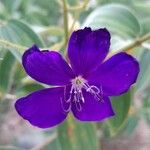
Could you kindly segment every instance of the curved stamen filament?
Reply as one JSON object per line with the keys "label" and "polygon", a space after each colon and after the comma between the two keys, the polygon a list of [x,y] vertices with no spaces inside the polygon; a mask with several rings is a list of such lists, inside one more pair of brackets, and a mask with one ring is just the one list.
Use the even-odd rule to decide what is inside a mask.
{"label": "curved stamen filament", "polygon": [[[76,78],[71,80],[72,85],[70,91],[69,98],[65,97],[67,96],[66,90],[66,86],[64,89],[64,97],[65,98],[61,99],[61,104],[64,111],[65,112],[69,112],[71,108],[71,103],[74,102],[75,106],[78,111],[81,111],[82,109],[82,104],[86,103],[85,102],[84,95],[83,97],[82,89],[85,89],[86,91],[87,92],[94,96],[95,99],[99,101],[103,102],[103,92],[102,87],[101,85],[99,89],[97,86],[93,85],[89,85],[87,81],[83,78],[80,76],[76,77]],[[67,104],[67,109],[64,107],[66,107],[65,104]],[[64,104],[62,100],[64,99]]]}
{"label": "curved stamen filament", "polygon": [[[70,111],[71,107],[71,102],[72,94],[71,96],[73,89],[71,86],[70,94],[68,100],[66,97],[66,87],[64,87],[64,96],[65,97],[61,98],[61,106],[64,112],[66,112],[66,113]],[[68,108],[65,108],[63,101],[63,98],[65,103],[65,104],[69,105]]]}
{"label": "curved stamen filament", "polygon": [[64,104],[63,103],[63,99],[61,97],[61,105],[64,112],[68,113],[71,109],[71,101],[69,104],[68,108],[65,108]]}
{"label": "curved stamen filament", "polygon": [[75,105],[77,110],[80,111],[82,110],[82,107],[80,102],[75,101]]}
{"label": "curved stamen filament", "polygon": [[103,101],[103,95],[102,86],[100,86],[100,90],[97,86],[91,85],[91,86],[87,83],[85,83],[83,87],[87,92],[91,93],[94,97],[96,99],[99,101]]}

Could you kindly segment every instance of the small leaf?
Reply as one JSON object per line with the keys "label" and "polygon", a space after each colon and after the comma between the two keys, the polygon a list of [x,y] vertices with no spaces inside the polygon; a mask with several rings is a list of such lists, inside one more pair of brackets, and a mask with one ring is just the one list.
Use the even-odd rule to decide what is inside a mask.
{"label": "small leaf", "polygon": [[145,95],[146,95],[144,99],[143,100],[142,114],[148,125],[150,126],[150,95],[149,91],[150,87],[146,90],[148,91],[145,90]]}
{"label": "small leaf", "polygon": [[9,89],[11,85],[13,74],[14,76],[14,70],[15,72],[14,67],[15,67],[14,65],[16,61],[15,60],[14,56],[9,52],[7,52],[4,57],[1,63],[0,64],[0,94],[2,98],[3,96],[3,94],[8,92]]}
{"label": "small leaf", "polygon": [[17,43],[22,44],[25,46],[29,46],[34,43],[35,44],[36,44],[41,47],[43,46],[43,43],[37,34],[26,24],[20,21],[16,20],[10,20],[9,25],[10,28],[15,32],[16,36],[17,39],[18,37],[18,41],[20,38],[20,42]]}
{"label": "small leaf", "polygon": [[149,26],[150,22],[150,18],[146,18],[148,19],[144,19],[141,21],[142,31],[143,36],[144,35],[148,33],[150,33],[150,27]]}
{"label": "small leaf", "polygon": [[[31,28],[27,25],[20,21],[16,20],[10,20],[9,22],[4,25],[0,26],[0,39],[4,40],[17,44],[30,47],[31,45],[36,44],[41,47],[43,47],[43,44],[41,40]],[[15,57],[20,61],[21,61],[21,58],[23,51],[20,50],[15,48],[10,48],[7,50],[10,50]]]}
{"label": "small leaf", "polygon": [[136,114],[132,114],[134,115],[129,116],[129,118],[128,118],[126,123],[123,129],[122,128],[122,132],[125,133],[123,134],[128,136],[132,135],[136,128],[138,124],[139,119],[140,119],[138,115]]}
{"label": "small leaf", "polygon": [[112,103],[114,110],[116,114],[113,118],[111,118],[105,123],[103,124],[105,124],[109,127],[107,127],[110,132],[110,136],[113,136],[117,134],[122,128],[124,124],[127,119],[128,114],[130,106],[131,100],[131,91],[128,92],[120,96],[116,97],[112,97],[111,100],[112,98]]}
{"label": "small leaf", "polygon": [[21,0],[12,0],[14,1],[9,0],[6,0],[2,1],[2,2],[9,13],[12,14],[14,10],[15,12],[16,10],[19,6],[21,2]]}
{"label": "small leaf", "polygon": [[20,95],[25,95],[30,93],[44,88],[42,85],[35,82],[36,83],[26,84],[21,87],[21,85],[18,90],[17,88],[17,96],[19,92],[20,93],[22,94]]}
{"label": "small leaf", "polygon": [[72,116],[69,116],[65,122],[61,125],[58,128],[58,136],[61,146],[63,150],[97,150],[97,143],[96,130],[94,124],[90,123],[86,123],[80,122],[75,121]]}
{"label": "small leaf", "polygon": [[[25,24],[19,21],[15,20],[11,20],[6,24],[2,26],[0,26],[0,39],[1,39],[15,43],[21,45],[19,44],[26,46],[30,46],[34,44],[34,43],[42,47],[43,45],[43,44],[38,36]],[[10,48],[8,49],[11,53],[8,52],[5,57],[1,63],[0,74],[0,83],[1,95],[5,95],[7,93],[8,89],[10,86],[10,81],[14,80],[14,78],[12,78],[12,69],[14,68],[15,58],[11,55],[13,54],[21,63],[21,59],[23,51],[19,51],[19,50],[14,48]],[[7,51],[6,48],[5,50]]]}
{"label": "small leaf", "polygon": [[150,84],[150,76],[149,78],[150,72],[150,66],[148,62],[149,62],[150,58],[150,51],[146,50],[144,50],[140,58],[140,62],[139,60],[140,66],[140,71],[137,81],[136,86],[136,90],[142,90],[149,86]]}

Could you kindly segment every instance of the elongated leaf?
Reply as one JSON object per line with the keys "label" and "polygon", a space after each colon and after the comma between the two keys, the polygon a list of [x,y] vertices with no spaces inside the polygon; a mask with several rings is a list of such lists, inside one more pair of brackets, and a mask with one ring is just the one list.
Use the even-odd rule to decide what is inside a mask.
{"label": "elongated leaf", "polygon": [[7,52],[2,61],[0,64],[0,94],[2,98],[3,96],[3,94],[7,92],[9,89],[12,79],[12,78],[14,74],[15,69],[14,71],[14,69],[15,59],[13,55],[9,52]]}
{"label": "elongated leaf", "polygon": [[16,92],[18,93],[22,93],[20,94],[25,95],[32,92],[45,88],[43,86],[37,83],[32,83],[30,84],[26,84],[19,88],[20,89]]}
{"label": "elongated leaf", "polygon": [[[150,50],[146,48],[143,48],[139,49],[139,50],[141,54],[139,58],[140,68],[140,74],[139,74],[136,86],[136,90],[143,90],[147,88],[150,84],[150,66],[148,62],[149,62],[150,58]],[[143,19],[141,20],[142,32],[143,37],[146,34],[150,33],[150,28],[149,26],[150,22],[150,18],[146,18],[148,19]],[[149,41],[147,41],[145,42],[149,44]],[[136,53],[139,53],[137,50]]]}
{"label": "elongated leaf", "polygon": [[122,5],[114,4],[110,4],[102,6],[99,7],[90,14],[85,21],[83,25],[84,26],[89,26],[95,28],[105,27],[111,31],[112,32],[118,34],[123,37],[136,37],[139,35],[140,31],[140,26],[138,21],[134,14],[130,11],[130,9]]}
{"label": "elongated leaf", "polygon": [[144,100],[142,109],[142,113],[143,117],[146,121],[149,126],[150,126],[150,93],[149,92],[150,88],[150,84],[148,89],[147,87],[147,90],[143,91],[145,92],[145,98],[142,100]]}
{"label": "elongated leaf", "polygon": [[47,150],[63,150],[61,147],[61,145],[58,138],[57,138],[47,146]]}
{"label": "elongated leaf", "polygon": [[142,32],[143,36],[144,35],[148,33],[150,33],[150,27],[149,26],[150,22],[150,18],[146,18],[148,19],[143,19],[141,20]]}
{"label": "elongated leaf", "polygon": [[94,124],[90,123],[83,123],[75,121],[71,116],[63,123],[63,124],[58,127],[58,137],[61,144],[62,149],[65,150],[97,150],[97,143],[96,132]]}
{"label": "elongated leaf", "polygon": [[139,116],[137,115],[130,115],[132,116],[128,116],[130,117],[128,118],[124,128],[121,130],[123,131],[125,135],[130,136],[128,135],[132,135],[136,128],[138,124],[139,118]]}
{"label": "elongated leaf", "polygon": [[12,11],[15,11],[17,9],[21,2],[21,0],[12,0],[14,1],[6,0],[2,0],[2,2],[7,10],[10,14],[14,12]]}
{"label": "elongated leaf", "polygon": [[[21,22],[17,20],[10,20],[9,22],[4,25],[0,27],[0,39],[6,40],[13,43],[20,45],[26,46],[28,47],[34,44],[36,44],[41,47],[43,46],[43,44],[40,38],[34,33],[30,27],[22,22]],[[21,56],[23,52],[19,49],[13,48],[9,48],[10,52],[12,52],[15,57],[20,61],[21,60]]]}
{"label": "elongated leaf", "polygon": [[140,15],[141,13],[142,19],[143,17],[146,18],[147,17],[148,18],[150,14],[150,8],[149,10],[150,6],[150,1],[148,0],[141,0],[143,1],[139,0],[135,0],[137,1],[133,3],[132,3],[135,10],[136,8],[137,13],[138,11]]}
{"label": "elongated leaf", "polygon": [[146,50],[145,49],[141,57],[140,58],[140,72],[137,82],[136,86],[137,90],[142,90],[146,88],[146,87],[150,85],[150,66],[148,62],[149,62],[150,58],[150,51]]}
{"label": "elongated leaf", "polygon": [[117,134],[122,128],[124,124],[127,119],[128,114],[131,101],[131,91],[129,91],[129,92],[117,97],[113,97],[111,98],[112,100],[112,104],[116,114],[115,116],[107,121],[106,124],[107,127],[110,132],[110,135],[113,136]]}
{"label": "elongated leaf", "polygon": [[11,20],[9,23],[10,29],[11,27],[16,34],[16,38],[17,36],[19,40],[20,38],[20,44],[23,44],[25,46],[29,46],[33,43],[34,43],[42,47],[43,45],[42,41],[41,40],[35,32],[33,32],[33,30],[27,25],[22,22],[21,22],[17,20]]}
{"label": "elongated leaf", "polygon": [[[15,20],[11,20],[6,24],[0,27],[0,39],[4,40],[21,45],[28,46],[30,46],[34,44],[35,43],[41,47],[43,46],[43,44],[38,36],[25,24],[19,21]],[[9,83],[14,79],[11,74],[12,74],[12,69],[14,66],[14,62],[15,60],[13,56],[12,56],[9,52],[1,63],[0,74],[0,84],[1,94],[3,95],[7,92],[10,85]],[[8,48],[9,51],[20,61],[21,61],[21,58],[23,51],[18,50],[20,49],[12,48]]]}

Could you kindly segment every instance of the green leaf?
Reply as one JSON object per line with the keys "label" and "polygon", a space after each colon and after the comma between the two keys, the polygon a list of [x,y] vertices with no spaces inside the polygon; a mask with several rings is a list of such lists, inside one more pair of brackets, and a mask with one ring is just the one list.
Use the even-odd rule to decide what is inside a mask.
{"label": "green leaf", "polygon": [[112,98],[112,103],[114,110],[116,114],[113,118],[111,118],[105,123],[110,133],[110,136],[114,136],[121,130],[124,125],[125,121],[127,121],[128,114],[130,106],[131,100],[131,91],[128,92],[120,96],[116,97],[112,97],[111,100]]}
{"label": "green leaf", "polygon": [[96,130],[94,124],[90,123],[83,123],[75,121],[72,116],[69,116],[65,122],[61,125],[58,128],[58,136],[61,146],[63,150],[97,150],[97,143]]}
{"label": "green leaf", "polygon": [[[137,53],[141,53],[139,59],[140,68],[140,72],[137,80],[136,86],[136,90],[143,90],[147,88],[150,84],[150,76],[149,78],[150,70],[150,66],[148,62],[149,62],[150,54],[150,50],[146,48],[142,48],[137,51],[135,52]],[[150,33],[150,28],[149,26],[150,22],[150,18],[146,18],[148,19],[142,19],[141,21],[142,31],[142,35],[146,35],[146,34]],[[144,44],[150,44],[149,41],[145,41],[147,42],[144,42]],[[138,52],[139,51],[141,52]]]}
{"label": "green leaf", "polygon": [[148,50],[144,50],[140,58],[140,62],[139,60],[140,66],[140,73],[137,80],[136,87],[137,90],[142,90],[149,86],[150,84],[150,76],[149,78],[150,72],[150,66],[148,62],[149,62],[150,56],[150,51]]}
{"label": "green leaf", "polygon": [[140,25],[136,17],[129,8],[123,5],[115,4],[109,4],[101,7],[101,6],[97,8],[97,9],[92,12],[91,13],[87,18],[84,23],[83,26],[89,26],[95,28],[105,27],[113,33],[117,33],[116,34],[126,38],[127,37],[136,37],[139,35],[140,31]]}
{"label": "green leaf", "polygon": [[142,19],[141,21],[142,31],[143,36],[144,35],[150,32],[150,27],[149,26],[150,22],[150,18],[146,19]]}
{"label": "green leaf", "polygon": [[150,95],[149,91],[150,89],[150,85],[148,89],[144,91],[145,93],[145,98],[143,99],[143,103],[142,112],[141,110],[144,119],[145,119],[148,125],[150,126]]}
{"label": "green leaf", "polygon": [[[0,27],[0,39],[15,43],[21,45],[19,44],[26,46],[30,46],[34,44],[34,43],[40,46],[41,48],[43,45],[43,44],[38,36],[25,24],[19,21],[15,20],[11,20],[6,24]],[[1,93],[3,96],[6,92],[7,94],[8,89],[10,86],[10,81],[14,80],[14,78],[12,78],[12,69],[14,68],[15,58],[9,53],[8,52],[3,60],[2,60],[0,68],[0,87]],[[23,51],[17,50],[19,49],[12,48],[8,48],[9,51],[20,61],[21,61],[21,59]]]}
{"label": "green leaf", "polygon": [[7,52],[4,57],[1,63],[0,64],[0,97],[3,97],[3,94],[7,93],[7,91],[8,91],[10,87],[12,82],[12,78],[14,74],[15,68],[15,61],[16,63],[14,56],[9,52]]}
{"label": "green leaf", "polygon": [[141,0],[143,1],[139,0],[135,0],[137,1],[132,3],[135,10],[136,11],[143,17],[140,18],[146,18],[147,16],[147,19],[150,15],[150,8],[149,10],[150,6],[150,1],[148,0]]}
{"label": "green leaf", "polygon": [[[41,40],[37,35],[29,26],[22,22],[17,20],[10,20],[9,22],[4,25],[0,26],[0,39],[1,39],[17,44],[29,47],[34,44],[36,44],[41,47],[43,47],[43,44]],[[22,51],[19,49],[13,48],[9,48],[10,52],[12,52],[15,57],[20,61],[21,61],[21,58],[23,51]]]}
{"label": "green leaf", "polygon": [[44,88],[42,85],[35,82],[36,83],[24,84],[24,85],[19,87],[19,89],[17,89],[17,96],[19,92],[20,95],[25,95],[30,93]]}
{"label": "green leaf", "polygon": [[43,45],[43,43],[37,34],[26,24],[20,21],[16,20],[11,20],[9,23],[9,27],[15,32],[16,36],[18,39],[19,40],[20,38],[20,40],[19,44],[23,44],[25,46],[29,46],[34,43],[37,44],[37,45],[42,47]]}
{"label": "green leaf", "polygon": [[126,123],[123,129],[122,128],[122,132],[124,133],[124,135],[128,136],[132,135],[136,128],[138,124],[139,119],[140,119],[138,115],[136,114],[129,116],[129,118],[128,118]]}
{"label": "green leaf", "polygon": [[2,2],[5,7],[10,14],[18,8],[21,2],[21,0],[12,0],[14,1],[8,0],[3,0]]}

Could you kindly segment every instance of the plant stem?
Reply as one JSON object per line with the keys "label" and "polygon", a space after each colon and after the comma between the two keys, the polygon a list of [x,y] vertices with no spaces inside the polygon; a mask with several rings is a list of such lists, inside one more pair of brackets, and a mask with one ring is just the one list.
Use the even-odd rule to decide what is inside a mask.
{"label": "plant stem", "polygon": [[55,26],[51,26],[45,29],[39,33],[42,37],[43,36],[50,34],[53,35],[60,36],[64,34],[64,30],[62,28]]}
{"label": "plant stem", "polygon": [[[145,42],[146,41],[150,40],[150,33],[149,33],[145,35],[135,40],[135,41],[128,45],[116,51],[119,52],[124,51],[125,52],[129,52],[133,49],[139,46]],[[112,55],[111,53],[110,55]]]}
{"label": "plant stem", "polygon": [[132,43],[128,45],[123,48],[120,49],[115,52],[110,52],[106,58],[107,59],[119,52],[122,52],[123,51],[128,53],[133,49],[139,46],[143,43],[148,40],[150,40],[150,33],[149,33],[145,35],[141,37],[140,37]]}
{"label": "plant stem", "polygon": [[11,48],[17,49],[22,51],[23,50],[27,49],[28,48],[17,44],[15,44],[13,43],[3,39],[0,39],[0,46],[8,49]]}
{"label": "plant stem", "polygon": [[64,25],[65,39],[65,47],[67,45],[68,39],[68,14],[67,1],[66,0],[62,0],[63,6],[63,15]]}
{"label": "plant stem", "polygon": [[87,6],[89,2],[89,0],[85,0],[85,2],[83,2],[83,4],[79,6],[70,7],[69,5],[68,10],[68,11],[72,11],[71,10],[75,13],[74,20],[69,31],[69,36],[73,30],[74,26],[76,22],[80,16],[80,13],[85,9],[86,9]]}
{"label": "plant stem", "polygon": [[89,2],[89,0],[84,0],[84,2],[81,2],[83,3],[76,6],[71,6],[73,7],[69,6],[68,8],[68,11],[73,11],[73,12],[77,11],[81,11],[84,10]]}
{"label": "plant stem", "polygon": [[150,40],[150,33],[147,34],[140,38],[134,41],[134,42],[123,48],[123,51],[127,52],[135,48],[136,47],[140,46],[142,43],[148,40]]}

